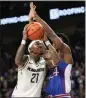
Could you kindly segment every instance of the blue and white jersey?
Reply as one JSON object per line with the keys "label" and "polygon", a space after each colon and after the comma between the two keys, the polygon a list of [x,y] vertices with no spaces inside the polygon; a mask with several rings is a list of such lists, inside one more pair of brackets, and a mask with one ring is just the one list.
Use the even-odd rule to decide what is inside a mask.
{"label": "blue and white jersey", "polygon": [[49,69],[48,72],[48,80],[44,90],[47,95],[51,97],[57,97],[55,96],[64,98],[65,97],[70,98],[71,96],[70,97],[71,85],[71,78],[70,80],[71,74],[72,64],[68,64],[63,61],[59,61],[54,68]]}

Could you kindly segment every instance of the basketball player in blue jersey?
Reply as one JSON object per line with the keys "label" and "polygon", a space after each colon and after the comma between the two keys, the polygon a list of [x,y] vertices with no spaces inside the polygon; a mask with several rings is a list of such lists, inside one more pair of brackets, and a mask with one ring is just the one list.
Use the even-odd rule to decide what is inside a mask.
{"label": "basketball player in blue jersey", "polygon": [[[58,62],[58,58],[54,58],[53,56],[53,61],[55,60],[56,61],[57,59],[57,63],[54,62],[56,64],[52,67],[54,68],[47,69],[49,70],[48,75],[48,79],[47,83],[45,87],[45,92],[48,97],[53,98],[71,98],[71,94],[70,96],[71,90],[71,79],[70,81],[71,72],[73,61],[70,47],[65,43],[63,42],[61,37],[58,37],[48,24],[43,20],[39,17],[35,11],[35,7],[32,2],[30,5],[30,7],[32,10],[30,16],[43,25],[46,32],[46,34],[50,39],[53,43],[55,47],[56,51],[57,49],[58,51],[57,50],[59,57],[60,60]],[[45,42],[48,44],[46,45],[49,45],[49,41]]]}

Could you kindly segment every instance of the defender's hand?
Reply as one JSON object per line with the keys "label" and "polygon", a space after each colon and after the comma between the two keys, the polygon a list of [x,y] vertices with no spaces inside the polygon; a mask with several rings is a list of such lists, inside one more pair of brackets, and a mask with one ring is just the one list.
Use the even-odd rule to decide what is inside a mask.
{"label": "defender's hand", "polygon": [[34,3],[32,1],[30,4],[30,9],[29,16],[29,20],[33,19],[35,17],[36,11],[35,12],[36,6],[32,4]]}
{"label": "defender's hand", "polygon": [[35,12],[36,6],[32,3],[34,2],[30,2],[30,9],[33,9]]}

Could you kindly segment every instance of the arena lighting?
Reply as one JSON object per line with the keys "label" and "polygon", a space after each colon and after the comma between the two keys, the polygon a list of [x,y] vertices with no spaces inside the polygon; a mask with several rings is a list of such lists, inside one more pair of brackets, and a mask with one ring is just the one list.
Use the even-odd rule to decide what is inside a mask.
{"label": "arena lighting", "polygon": [[[82,7],[71,8],[60,10],[57,8],[56,9],[52,9],[49,11],[50,15],[50,19],[52,20],[55,19],[59,19],[61,15],[62,16],[66,16],[76,14],[84,13],[85,11],[85,7],[84,6],[80,6]],[[17,16],[13,17],[0,19],[0,24],[2,25],[16,23],[21,22],[25,22],[29,20],[28,17],[28,15],[22,15],[24,16],[16,17]]]}
{"label": "arena lighting", "polygon": [[52,9],[49,11],[50,15],[50,19],[52,20],[55,19],[59,19],[61,15],[62,16],[66,16],[76,14],[84,13],[85,11],[85,7],[81,6],[82,7],[71,8],[60,10],[58,8],[54,9]]}
{"label": "arena lighting", "polygon": [[28,21],[28,15],[24,15],[24,16],[17,17],[5,18],[1,19],[1,25],[9,24],[21,22],[25,22]]}

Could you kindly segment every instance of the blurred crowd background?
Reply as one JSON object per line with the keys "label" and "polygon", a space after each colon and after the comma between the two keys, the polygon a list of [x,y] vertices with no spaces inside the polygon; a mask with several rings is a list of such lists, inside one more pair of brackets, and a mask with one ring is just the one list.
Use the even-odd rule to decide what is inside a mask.
{"label": "blurred crowd background", "polygon": [[[51,20],[50,21],[49,14],[49,10],[54,8],[65,9],[74,7],[78,7],[85,6],[85,2],[83,1],[61,1],[57,1],[51,2],[47,1],[47,2],[44,1],[40,2],[36,2],[36,1],[34,2],[37,7],[37,9],[39,16],[45,20],[53,29],[56,33],[58,36],[58,33],[63,33],[67,35],[69,39],[70,43],[69,45],[70,45],[72,52],[74,63],[72,69],[72,75],[71,79],[72,87],[72,94],[73,98],[85,98],[85,13],[80,14],[61,17],[59,19]],[[1,25],[0,26],[0,98],[10,98],[10,96],[16,84],[17,80],[17,67],[15,64],[14,60],[16,52],[20,44],[22,37],[22,32],[24,27],[28,22],[19,23],[21,22],[17,23],[11,24]],[[28,15],[29,9],[29,2],[23,2],[25,1],[19,2],[14,2],[4,1],[6,2],[0,1],[0,19],[10,17],[24,15]],[[48,6],[45,6],[46,5]]]}

